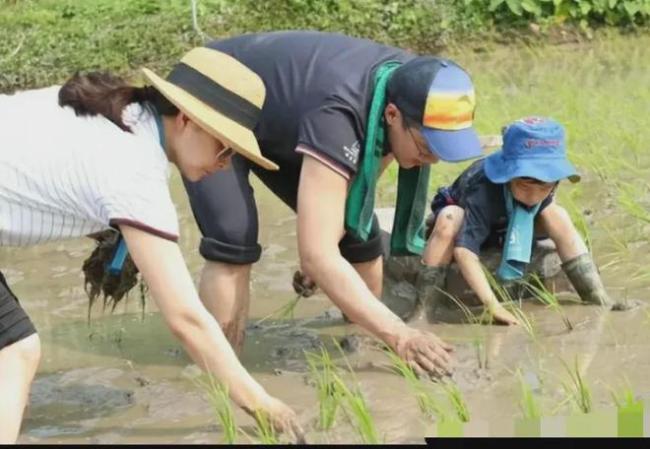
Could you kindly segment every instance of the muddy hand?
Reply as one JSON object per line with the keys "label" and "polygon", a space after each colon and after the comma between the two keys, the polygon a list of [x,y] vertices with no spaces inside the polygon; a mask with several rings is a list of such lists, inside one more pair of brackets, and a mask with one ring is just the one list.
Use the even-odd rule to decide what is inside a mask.
{"label": "muddy hand", "polygon": [[314,281],[309,277],[305,275],[299,270],[294,273],[293,280],[293,287],[295,292],[303,297],[309,297],[313,295],[316,291],[317,287]]}
{"label": "muddy hand", "polygon": [[503,307],[501,304],[497,304],[488,308],[489,312],[497,324],[514,325],[519,325],[520,323],[514,315]]}
{"label": "muddy hand", "polygon": [[396,345],[395,352],[419,375],[423,375],[427,374],[434,377],[442,377],[451,374],[451,355],[452,347],[433,334],[410,328],[406,328],[402,335],[399,336]]}
{"label": "muddy hand", "polygon": [[[269,397],[257,411],[266,414],[274,428],[278,432],[283,432],[288,435],[291,440],[297,444],[306,444],[305,436],[304,432],[299,423],[297,416],[293,410],[281,401],[273,397]],[[251,414],[257,419],[255,413]]]}

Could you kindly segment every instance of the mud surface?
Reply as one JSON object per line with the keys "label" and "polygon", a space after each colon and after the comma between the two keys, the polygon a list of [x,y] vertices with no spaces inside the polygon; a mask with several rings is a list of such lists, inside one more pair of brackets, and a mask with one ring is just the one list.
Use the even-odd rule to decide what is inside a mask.
{"label": "mud surface", "polygon": [[[93,245],[88,238],[58,244],[0,251],[0,266],[41,334],[43,359],[35,382],[20,443],[219,443],[222,436],[204,392],[196,386],[197,369],[170,334],[150,300],[143,318],[135,295],[111,315],[96,306],[90,326],[86,322],[87,300],[82,287],[81,263]],[[593,394],[595,408],[613,405],[609,390],[629,383],[638,397],[650,398],[650,350],[650,318],[646,307],[627,312],[603,312],[596,307],[567,305],[564,310],[576,329],[568,333],[559,315],[537,303],[523,306],[535,325],[535,340],[522,329],[493,326],[413,323],[455,344],[455,379],[467,399],[473,422],[490,422],[490,433],[512,434],[512,419],[519,415],[520,388],[514,371],[519,369],[540,400],[545,415],[570,411],[561,383],[568,379],[562,361],[572,366],[576,358]],[[347,325],[322,293],[299,301],[294,319],[258,321],[294,298],[290,280],[296,267],[295,216],[256,181],[264,255],[253,271],[252,314],[242,361],[267,389],[296,408],[312,442],[359,441],[353,429],[341,417],[336,427],[327,434],[315,430],[318,408],[315,389],[309,384],[303,352],[324,344],[333,349],[332,338],[342,339],[344,348],[381,434],[387,442],[423,442],[422,437],[433,432],[432,421],[420,415],[414,396],[404,381],[390,372],[387,359],[354,325]],[[202,262],[197,250],[199,236],[178,177],[173,177],[173,196],[179,209],[182,233],[181,244],[191,270],[198,277]],[[628,280],[625,260],[603,268],[604,281],[612,295],[648,301],[648,280]],[[632,247],[630,259],[647,259],[647,243]],[[252,420],[240,411],[235,412],[237,423],[251,434]],[[597,259],[607,246],[604,235],[595,241]],[[334,349],[337,365],[347,366]]]}

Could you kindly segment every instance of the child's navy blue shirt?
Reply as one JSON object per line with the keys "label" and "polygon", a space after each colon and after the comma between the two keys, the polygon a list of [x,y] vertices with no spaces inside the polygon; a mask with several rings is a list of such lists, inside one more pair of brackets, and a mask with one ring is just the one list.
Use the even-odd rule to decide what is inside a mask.
{"label": "child's navy blue shirt", "polygon": [[[454,182],[447,190],[453,203],[464,209],[465,213],[463,223],[456,239],[456,246],[466,248],[479,256],[481,248],[490,244],[500,244],[500,240],[505,235],[508,223],[503,184],[492,183],[486,176],[483,167],[485,159],[480,159],[467,168]],[[432,202],[432,210],[435,215],[448,203],[441,188]],[[539,209],[538,214],[553,201],[553,193],[544,199]]]}

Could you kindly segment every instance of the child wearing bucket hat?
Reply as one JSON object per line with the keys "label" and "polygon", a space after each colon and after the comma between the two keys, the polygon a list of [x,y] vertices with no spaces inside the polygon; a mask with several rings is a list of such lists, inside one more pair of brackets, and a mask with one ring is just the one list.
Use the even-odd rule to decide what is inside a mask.
{"label": "child wearing bucket hat", "polygon": [[446,275],[450,262],[455,260],[467,282],[497,322],[516,325],[517,319],[499,303],[491,289],[479,261],[482,248],[494,244],[502,246],[502,258],[496,274],[501,280],[512,281],[522,278],[531,258],[535,229],[539,229],[553,240],[563,263],[562,267],[584,303],[611,305],[595,265],[567,212],[554,201],[554,194],[560,181],[566,179],[578,183],[580,177],[566,155],[565,134],[563,126],[552,119],[540,117],[527,117],[512,123],[504,129],[502,149],[474,163],[463,172],[450,187],[440,188],[432,203],[434,224],[416,283],[419,305],[418,312],[434,320],[436,307],[443,301]]}
{"label": "child wearing bucket hat", "polygon": [[[174,163],[185,177],[195,181],[228,166],[233,151],[270,170],[278,167],[261,155],[253,131],[266,93],[260,78],[227,54],[201,47],[188,52],[165,80],[144,68],[144,72],[152,85],[137,88],[108,73],[76,74],[63,85],[0,96],[0,247],[32,245],[100,233],[104,259],[86,261],[84,268],[93,296],[101,291],[117,302],[135,282],[122,282],[119,276],[133,276],[139,270],[170,330],[179,338],[194,361],[226,385],[233,400],[251,414],[261,410],[277,428],[300,432],[294,412],[266,392],[241,365],[219,326],[201,302],[178,245],[179,226],[168,185],[169,162]],[[41,357],[38,333],[4,276],[0,277],[0,444],[16,441],[27,397]],[[106,266],[116,252],[106,241],[115,242],[119,231],[131,256],[121,250],[116,253],[120,262],[111,264],[118,277],[108,272]]]}

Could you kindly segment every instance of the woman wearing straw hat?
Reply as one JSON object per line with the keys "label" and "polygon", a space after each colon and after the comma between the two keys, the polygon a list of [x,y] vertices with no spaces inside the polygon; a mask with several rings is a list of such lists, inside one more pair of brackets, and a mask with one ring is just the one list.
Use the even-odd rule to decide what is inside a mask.
{"label": "woman wearing straw hat", "polygon": [[231,170],[211,176],[197,183],[186,179],[186,186],[196,219],[203,234],[199,250],[206,261],[200,284],[200,297],[213,313],[236,350],[242,346],[249,301],[250,266],[261,257],[255,199],[247,178],[251,170],[286,204],[297,211],[298,248],[302,269],[350,319],[383,341],[418,371],[439,375],[449,371],[450,347],[431,333],[411,328],[377,299],[382,294],[382,247],[378,224],[372,210],[377,176],[394,159],[400,166],[396,217],[400,220],[394,228],[390,246],[393,254],[421,253],[426,243],[420,235],[427,193],[429,165],[439,161],[456,162],[481,155],[479,139],[472,127],[475,99],[471,78],[461,67],[446,59],[414,55],[404,50],[338,34],[295,31],[242,35],[207,45],[233,56],[263,78],[268,94],[255,133],[263,153],[281,166],[277,173],[262,169],[234,156]]}
{"label": "woman wearing straw hat", "polygon": [[[145,68],[144,73],[153,86],[132,87],[116,76],[97,73],[73,76],[64,85],[0,96],[0,142],[0,246],[24,246],[92,234],[111,228],[120,232],[157,305],[171,330],[181,341],[195,362],[214,375],[227,387],[233,400],[250,413],[257,411],[266,412],[278,428],[299,431],[294,413],[284,404],[266,393],[241,365],[217,323],[201,303],[176,241],[178,237],[177,217],[167,185],[169,162],[174,163],[188,180],[196,181],[228,165],[233,151],[268,170],[278,169],[275,164],[262,157],[252,132],[265,97],[265,88],[259,77],[231,57],[214,50],[199,48],[187,53],[165,81]],[[0,273],[0,444],[16,441],[29,389],[40,359],[40,341],[33,324]]]}

